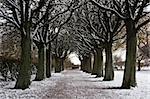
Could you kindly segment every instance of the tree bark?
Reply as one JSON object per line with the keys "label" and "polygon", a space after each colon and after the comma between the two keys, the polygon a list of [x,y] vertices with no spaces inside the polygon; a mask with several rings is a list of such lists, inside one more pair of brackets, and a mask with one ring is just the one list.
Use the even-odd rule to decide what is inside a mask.
{"label": "tree bark", "polygon": [[46,51],[46,76],[47,78],[51,77],[51,73],[52,61],[51,48],[50,44],[49,43],[48,49]]}
{"label": "tree bark", "polygon": [[91,73],[90,72],[92,71],[88,70],[91,66],[90,58],[86,56],[83,56],[83,61],[82,66],[83,72]]}
{"label": "tree bark", "polygon": [[98,54],[95,50],[94,55],[94,59],[92,71],[92,75],[97,75],[98,68],[98,64],[96,63],[98,63],[98,59],[96,58],[98,58],[97,54]]}
{"label": "tree bark", "polygon": [[103,80],[106,81],[110,81],[114,79],[114,72],[112,58],[112,43],[107,43],[105,47],[106,58],[105,69],[105,75]]}
{"label": "tree bark", "polygon": [[85,57],[83,55],[83,59],[81,61],[81,69],[84,73],[86,71],[85,68],[86,68]]}
{"label": "tree bark", "polygon": [[91,60],[91,56],[90,54],[88,58],[87,56],[86,63],[86,67],[87,65],[86,71],[87,73],[91,73],[92,69],[90,68],[92,68],[91,64],[92,66]]}
{"label": "tree bark", "polygon": [[65,70],[64,69],[64,60],[66,59],[62,58],[60,59],[61,71]]}
{"label": "tree bark", "polygon": [[138,71],[141,71],[141,60],[138,60]]}
{"label": "tree bark", "polygon": [[84,65],[83,61],[84,63],[83,59],[79,60],[81,61],[81,68],[82,72],[84,69]]}
{"label": "tree bark", "polygon": [[127,43],[126,52],[127,50],[126,54],[126,58],[125,65],[124,75],[123,79],[122,88],[127,88],[127,89],[131,87],[131,86],[134,87],[136,86],[136,49],[137,41],[136,36],[137,30],[136,32],[135,24],[134,20],[130,19],[126,20],[125,22],[127,34],[127,41],[126,45]]}
{"label": "tree bark", "polygon": [[31,83],[30,79],[31,77],[31,39],[30,34],[31,36],[30,29],[30,25],[29,21],[27,25],[26,23],[26,29],[25,27],[26,32],[26,36],[24,33],[22,33],[21,38],[21,50],[22,48],[21,55],[21,64],[19,68],[19,73],[15,86],[16,89],[24,89],[28,88]]}
{"label": "tree bark", "polygon": [[61,60],[57,57],[55,55],[55,73],[60,73],[61,71]]}
{"label": "tree bark", "polygon": [[46,78],[46,74],[45,76],[46,72],[45,74],[46,69],[46,65],[45,60],[46,62],[45,57],[46,57],[45,52],[45,45],[42,43],[41,42],[38,46],[38,60],[37,71],[35,81],[40,81]]}
{"label": "tree bark", "polygon": [[97,54],[97,62],[96,60],[97,64],[97,77],[103,77],[103,50],[104,49],[100,48],[96,50]]}
{"label": "tree bark", "polygon": [[87,56],[84,56],[83,59],[83,71],[87,73],[91,73],[92,69],[90,68],[92,68],[91,64],[92,66],[91,59],[91,55]]}

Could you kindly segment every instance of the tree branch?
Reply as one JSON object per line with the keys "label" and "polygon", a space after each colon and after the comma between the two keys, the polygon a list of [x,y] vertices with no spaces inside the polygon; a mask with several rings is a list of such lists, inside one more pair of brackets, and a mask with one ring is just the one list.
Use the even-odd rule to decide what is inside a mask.
{"label": "tree branch", "polygon": [[137,31],[142,27],[150,22],[150,18],[140,24],[136,27]]}
{"label": "tree branch", "polygon": [[91,3],[104,10],[113,12],[114,13],[120,17],[120,18],[125,19],[126,19],[126,17],[122,15],[117,11],[111,8],[107,7],[104,6],[99,4],[99,3],[94,0],[90,0]]}

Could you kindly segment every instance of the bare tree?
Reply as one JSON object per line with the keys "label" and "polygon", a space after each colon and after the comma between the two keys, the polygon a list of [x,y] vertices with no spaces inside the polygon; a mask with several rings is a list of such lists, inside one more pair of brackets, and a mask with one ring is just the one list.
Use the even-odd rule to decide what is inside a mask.
{"label": "bare tree", "polygon": [[122,86],[122,88],[130,88],[131,86],[135,87],[136,85],[136,78],[135,74],[136,68],[136,47],[137,43],[136,36],[138,30],[143,26],[149,22],[149,18],[143,22],[139,24],[139,21],[140,19],[148,14],[148,12],[145,12],[144,9],[146,7],[149,5],[149,0],[141,0],[143,1],[138,0],[132,1],[134,0],[123,0],[125,1],[119,0],[120,1],[112,0],[110,1],[106,0],[107,2],[111,2],[113,6],[111,7],[112,6],[103,5],[99,3],[95,0],[90,0],[92,3],[93,4],[104,10],[113,12],[114,13],[118,16],[123,20],[124,20],[126,28],[127,37],[126,42],[127,45],[126,50],[127,50],[126,57],[125,68],[124,72],[124,76]]}
{"label": "bare tree", "polygon": [[[124,34],[120,35],[120,32],[124,26],[123,22],[122,21],[119,17],[114,14],[110,12],[105,12],[107,11],[102,10],[96,6],[90,5],[89,3],[89,5],[84,7],[82,11],[83,15],[77,15],[81,17],[79,18],[87,25],[83,25],[82,24],[83,28],[78,28],[82,33],[83,31],[87,34],[85,35],[90,35],[92,38],[93,39],[92,42],[95,41],[94,47],[95,53],[94,52],[95,58],[95,60],[97,60],[97,62],[94,61],[93,73],[96,74],[96,70],[101,71],[103,70],[103,67],[102,66],[98,66],[96,65],[100,65],[104,64],[100,61],[102,59],[101,57],[103,49],[105,48],[106,56],[105,74],[104,80],[113,80],[114,76],[114,74],[112,62],[112,46],[113,42],[124,37]],[[104,2],[102,2],[108,5],[112,5],[110,3]],[[100,59],[98,60],[96,58],[99,53],[101,55],[97,57]],[[102,74],[101,72],[99,75]],[[119,37],[118,35],[119,34]],[[97,68],[98,67],[100,68]]]}
{"label": "bare tree", "polygon": [[41,8],[46,5],[49,1],[47,0],[43,1],[43,0],[38,1],[26,0],[27,1],[21,0],[5,0],[7,1],[3,1],[0,10],[0,17],[2,17],[7,20],[7,21],[11,23],[20,31],[21,35],[21,49],[22,47],[21,56],[21,65],[19,71],[19,75],[16,83],[15,88],[24,89],[28,88],[31,82],[30,81],[30,77],[31,71],[30,73],[31,67],[31,32],[34,32],[34,30],[31,30],[32,28],[34,16],[36,16],[37,12],[40,12]]}

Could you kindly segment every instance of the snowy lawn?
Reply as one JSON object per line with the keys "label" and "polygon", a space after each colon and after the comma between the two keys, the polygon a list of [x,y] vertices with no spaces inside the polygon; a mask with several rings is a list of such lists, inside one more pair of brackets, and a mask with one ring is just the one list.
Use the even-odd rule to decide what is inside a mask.
{"label": "snowy lawn", "polygon": [[[25,90],[17,89],[17,90],[12,88],[15,86],[15,82],[0,82],[0,99],[39,99],[41,97],[45,96],[46,91],[50,89],[49,88],[53,87],[56,85],[57,79],[58,81],[60,77],[61,78],[62,75],[57,73],[51,75],[54,76],[48,79],[42,80],[44,81],[33,81],[30,87],[31,88],[29,88]],[[32,76],[32,80],[34,77],[35,76]]]}
{"label": "snowy lawn", "polygon": [[10,89],[14,87],[15,82],[0,82],[0,99],[150,99],[150,70],[146,70],[138,72],[137,73],[137,81],[138,85],[136,88],[132,88],[127,90],[125,89],[116,89],[116,88],[121,86],[123,74],[123,71],[115,71],[115,80],[113,81],[102,81],[103,78],[95,78],[95,76],[82,72],[78,70],[65,70],[65,71],[59,74],[52,74],[52,77],[39,82],[35,81],[33,81],[29,89],[24,90],[20,90]]}

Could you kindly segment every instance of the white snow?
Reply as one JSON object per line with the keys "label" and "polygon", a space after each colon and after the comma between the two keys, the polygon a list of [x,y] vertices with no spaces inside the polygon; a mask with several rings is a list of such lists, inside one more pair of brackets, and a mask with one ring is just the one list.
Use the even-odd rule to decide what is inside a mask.
{"label": "white snow", "polygon": [[[17,90],[12,88],[15,86],[15,82],[5,82],[1,81],[0,84],[0,99],[38,99],[44,96],[45,95],[47,90],[49,90],[50,87],[54,87],[56,85],[56,81],[59,80],[60,76],[61,77],[61,74],[55,73],[57,74],[52,74],[53,77],[52,77],[48,79],[48,78],[42,81],[33,81],[30,87],[31,88],[29,88],[25,90],[17,89]],[[32,79],[34,78],[33,76]]]}
{"label": "white snow", "polygon": [[150,99],[150,68],[147,68],[142,71],[138,71],[137,74],[137,82],[138,86],[136,88],[126,89],[116,89],[112,87],[120,87],[122,82],[123,72],[124,71],[115,71],[115,80],[113,81],[102,81],[103,78],[95,78],[95,75],[91,75],[78,70],[66,70],[61,73],[60,73],[55,74],[53,73],[51,78],[48,78],[42,81],[36,82],[38,81],[33,81],[29,89],[23,90],[9,89],[14,87],[15,82],[0,82],[0,99]]}

